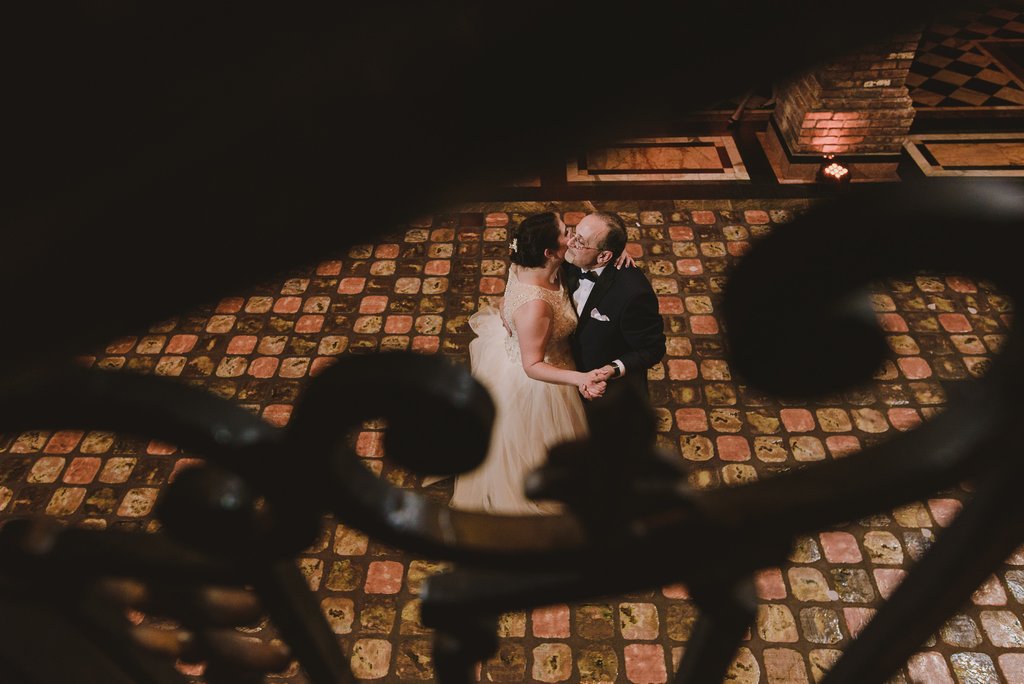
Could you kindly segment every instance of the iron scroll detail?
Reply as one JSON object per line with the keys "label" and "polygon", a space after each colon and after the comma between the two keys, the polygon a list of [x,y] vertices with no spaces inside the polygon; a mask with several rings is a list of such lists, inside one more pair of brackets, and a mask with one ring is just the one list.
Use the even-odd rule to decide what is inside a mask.
{"label": "iron scroll detail", "polygon": [[[473,664],[492,649],[493,616],[505,610],[575,600],[681,581],[689,585],[702,614],[679,671],[680,682],[720,680],[752,615],[750,579],[755,570],[781,562],[794,536],[904,503],[971,477],[978,493],[828,675],[830,682],[881,681],[893,671],[1024,537],[1024,521],[1012,487],[1024,466],[1009,454],[1021,375],[1017,326],[988,376],[956,387],[949,409],[916,429],[848,457],[750,484],[711,491],[693,491],[677,461],[655,447],[653,421],[643,403],[623,390],[590,407],[591,440],[560,446],[530,483],[533,494],[564,501],[566,515],[510,518],[455,511],[376,478],[362,467],[344,436],[363,420],[380,417],[388,422],[387,455],[416,472],[464,472],[482,460],[494,411],[485,392],[465,370],[438,358],[399,353],[345,358],[309,383],[287,428],[274,428],[225,401],[160,378],[66,368],[4,400],[4,431],[50,426],[114,429],[173,442],[205,458],[209,465],[169,486],[159,512],[171,542],[191,546],[200,557],[187,557],[192,578],[253,580],[224,570],[245,561],[264,564],[254,584],[316,682],[349,677],[317,609],[285,575],[281,564],[306,545],[324,513],[399,548],[459,563],[456,571],[430,579],[423,596],[423,619],[438,629],[438,669],[444,681],[466,680]],[[1024,217],[1024,197],[1016,187],[992,186],[950,191],[922,211],[920,187],[861,192],[817,209],[758,243],[730,277],[724,313],[735,367],[749,383],[785,397],[837,391],[868,375],[881,358],[873,323],[853,297],[871,280],[931,268],[991,279],[1014,298],[1024,285],[1010,256],[973,253],[955,239],[965,221],[994,232],[1015,229]],[[112,558],[129,559],[128,544],[111,546],[111,557],[101,564],[75,539],[86,531],[60,532],[28,563],[23,531],[14,526],[0,533],[13,568],[35,569],[52,552],[93,565],[85,573],[109,574]],[[762,311],[780,297],[820,315],[810,328]],[[872,245],[897,223],[902,236],[893,250],[880,254]],[[823,344],[850,363],[833,370],[813,354]],[[594,573],[588,560],[600,551],[613,560]],[[149,578],[156,570],[137,558],[133,572]],[[685,550],[699,547],[711,551],[698,561]],[[431,433],[445,435],[444,449],[429,442]],[[298,480],[296,462],[315,478]],[[769,276],[780,269],[792,275],[786,281]]]}

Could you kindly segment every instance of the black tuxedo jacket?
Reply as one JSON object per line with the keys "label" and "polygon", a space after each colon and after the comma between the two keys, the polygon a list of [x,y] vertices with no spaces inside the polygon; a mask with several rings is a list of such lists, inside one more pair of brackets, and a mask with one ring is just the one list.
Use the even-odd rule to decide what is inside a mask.
{"label": "black tuxedo jacket", "polygon": [[[620,359],[627,370],[623,380],[628,380],[647,397],[647,369],[662,359],[666,351],[666,343],[657,298],[647,278],[638,267],[617,269],[613,264],[608,264],[597,280],[583,308],[572,342],[572,348],[578,370],[588,371],[605,365],[616,359]],[[571,296],[578,287],[580,270],[570,264],[563,264],[563,275]]]}

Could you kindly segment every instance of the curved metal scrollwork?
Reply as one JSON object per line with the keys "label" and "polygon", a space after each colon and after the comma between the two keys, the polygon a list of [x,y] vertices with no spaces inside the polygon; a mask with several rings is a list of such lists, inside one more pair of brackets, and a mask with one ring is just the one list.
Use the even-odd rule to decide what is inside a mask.
{"label": "curved metal scrollwork", "polygon": [[[345,437],[365,419],[385,419],[387,456],[415,472],[456,473],[472,469],[484,457],[494,409],[486,393],[464,369],[438,357],[397,354],[345,358],[309,383],[287,428],[275,428],[222,399],[158,378],[68,368],[6,397],[0,408],[3,431],[49,426],[115,429],[171,442],[206,459],[208,466],[184,473],[168,487],[158,513],[170,537],[198,551],[172,560],[153,538],[133,550],[106,534],[67,530],[40,547],[25,529],[9,525],[0,536],[5,554],[28,572],[50,557],[91,564],[86,573],[134,572],[143,577],[175,576],[253,584],[312,678],[320,682],[350,677],[330,632],[288,558],[310,543],[324,513],[401,549],[459,562],[456,571],[431,578],[423,595],[423,620],[438,630],[436,661],[441,681],[467,680],[473,663],[493,652],[494,617],[502,611],[646,588],[682,580],[703,612],[678,673],[678,681],[719,681],[753,615],[752,572],[782,562],[794,536],[902,504],[969,478],[976,482],[976,495],[827,676],[829,682],[881,681],[909,656],[1024,537],[1024,513],[1017,504],[1017,485],[1024,464],[1012,454],[1022,359],[1016,323],[1005,350],[984,378],[958,386],[946,411],[916,429],[847,457],[742,486],[706,491],[692,490],[678,461],[655,448],[653,419],[645,404],[625,389],[587,407],[593,433],[586,442],[560,445],[528,484],[532,495],[564,502],[565,515],[509,518],[456,511],[378,479],[362,466]],[[1024,290],[1024,282],[1011,254],[991,254],[958,239],[962,225],[996,234],[1016,229],[1024,220],[1024,193],[1014,186],[954,188],[939,198],[915,186],[858,193],[817,209],[758,243],[730,276],[724,309],[733,365],[746,381],[768,392],[793,398],[838,391],[868,378],[885,354],[877,323],[859,298],[870,281],[929,268],[991,279],[1013,298]],[[111,541],[104,562],[82,542],[84,536]],[[590,561],[598,553],[608,560],[595,572]],[[260,570],[242,572],[248,560]],[[699,560],[687,550],[704,548]]]}

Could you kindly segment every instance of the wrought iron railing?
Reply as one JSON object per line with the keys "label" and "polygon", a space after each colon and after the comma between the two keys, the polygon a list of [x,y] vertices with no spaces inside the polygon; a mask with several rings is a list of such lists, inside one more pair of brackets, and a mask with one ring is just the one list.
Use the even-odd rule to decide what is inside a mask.
{"label": "wrought iron railing", "polygon": [[[5,342],[0,427],[4,432],[43,427],[110,429],[171,442],[207,460],[166,487],[157,515],[164,530],[154,533],[62,529],[41,520],[9,522],[0,532],[0,606],[20,620],[0,619],[0,641],[20,647],[15,668],[28,681],[67,681],[69,667],[101,681],[180,681],[171,666],[134,648],[110,600],[92,591],[100,577],[132,577],[194,596],[212,584],[251,588],[312,682],[352,681],[347,663],[292,558],[315,537],[325,513],[397,548],[458,563],[456,570],[430,578],[423,592],[422,620],[435,630],[435,668],[441,682],[471,681],[473,664],[494,652],[496,616],[501,612],[685,581],[701,611],[676,681],[720,681],[754,612],[752,573],[782,561],[794,536],[910,501],[970,477],[976,495],[827,675],[828,683],[881,681],[896,669],[1024,538],[1017,490],[1021,466],[1012,453],[1021,357],[1017,329],[985,378],[958,384],[947,411],[914,430],[842,460],[819,464],[754,483],[706,492],[688,487],[686,470],[656,448],[654,420],[644,402],[622,389],[589,406],[590,440],[558,447],[530,482],[531,495],[565,502],[566,514],[539,518],[507,518],[456,511],[375,477],[363,467],[346,440],[348,432],[370,417],[387,420],[387,456],[412,471],[465,472],[483,460],[493,413],[491,401],[466,370],[437,357],[400,354],[348,356],[308,383],[287,428],[275,428],[225,400],[165,379],[55,365],[52,356],[69,345],[50,341],[15,356]],[[981,251],[956,238],[962,225],[1008,236],[1024,218],[1024,194],[1018,185],[952,185],[939,193],[914,185],[843,194],[758,243],[730,276],[724,311],[733,366],[750,384],[777,395],[805,397],[838,390],[869,377],[885,352],[877,326],[859,294],[872,279],[930,269],[992,279],[1012,298],[1024,286],[1011,253]],[[195,185],[184,179],[225,123],[216,116],[198,121],[183,138],[185,150],[162,145],[140,162],[145,178],[109,174],[77,205],[73,182],[53,188],[54,205],[26,203],[12,226],[87,227],[114,216],[119,231],[137,208],[145,218],[171,186],[208,211],[191,237],[212,221],[254,218],[267,204],[251,193],[281,175],[244,171],[256,136],[275,160],[321,159],[305,129],[297,153],[269,143],[280,124],[308,105],[324,126],[339,105],[328,87],[351,47],[335,50],[333,33],[309,29],[309,52],[300,60],[294,34],[259,54],[267,71],[282,54],[284,77],[325,59],[309,79],[271,90],[296,97],[264,110],[258,127],[224,134],[233,153],[210,152],[218,171],[239,170],[217,193],[212,172]],[[797,64],[806,47],[796,40],[803,29],[815,56],[852,43],[844,36],[831,46],[809,31],[840,15],[818,5],[749,9],[762,25],[791,40],[742,78],[741,60],[726,60],[690,73],[690,89],[706,84],[709,98]],[[236,597],[233,611],[184,611],[210,664],[207,681],[256,679],[287,656],[222,641],[218,630],[257,609]],[[279,215],[257,226],[335,216],[317,163],[277,193]],[[170,288],[155,286],[152,312],[111,313],[94,329],[83,326],[93,304],[69,317],[84,327],[72,342],[79,345],[219,289],[225,278],[194,282],[173,305]],[[570,128],[562,115],[526,143],[527,124],[541,121],[531,108],[516,106],[518,120],[507,138],[484,128],[485,153],[507,152],[510,170]],[[485,19],[508,20],[494,29],[502,45],[539,15],[518,11],[451,10],[422,19],[429,28],[457,19],[447,37],[480,38]],[[427,190],[467,177],[456,168],[473,158],[471,128],[464,139],[433,115],[427,123],[459,142]],[[358,86],[394,105],[391,84],[414,86],[420,69],[397,70],[379,82],[367,71]],[[45,633],[62,635],[69,665],[35,658],[30,645]],[[221,57],[239,81],[234,107],[265,99],[234,60]],[[249,253],[257,273],[308,254],[305,244],[276,257],[270,250]],[[733,25],[721,9],[689,9],[667,18]],[[574,18],[559,8],[536,30],[550,40]],[[863,11],[915,17],[932,3],[897,8],[875,1]],[[222,74],[201,79],[184,95],[214,97]],[[57,596],[38,596],[45,577],[74,578]],[[173,258],[188,267],[203,261],[178,251],[156,262],[162,275]],[[581,20],[586,30],[612,18],[595,9]],[[130,199],[126,209],[107,206],[121,187]],[[355,158],[369,163],[374,149],[362,139]],[[112,274],[100,274],[82,287],[94,293]],[[412,192],[396,217],[425,198]],[[378,124],[360,119],[371,131],[384,132],[388,118]],[[653,21],[657,16],[632,9],[634,20]],[[606,560],[596,574],[589,563],[597,553]],[[662,65],[637,79],[664,78]],[[404,136],[414,150],[430,151],[422,142]],[[536,69],[545,61],[531,54],[525,66]],[[314,206],[299,207],[294,198],[310,196]],[[112,592],[131,604],[130,588]],[[773,304],[782,298],[794,304],[784,311]],[[59,253],[68,262],[74,238]],[[872,28],[855,20],[863,38]],[[670,104],[694,104],[692,94]]]}

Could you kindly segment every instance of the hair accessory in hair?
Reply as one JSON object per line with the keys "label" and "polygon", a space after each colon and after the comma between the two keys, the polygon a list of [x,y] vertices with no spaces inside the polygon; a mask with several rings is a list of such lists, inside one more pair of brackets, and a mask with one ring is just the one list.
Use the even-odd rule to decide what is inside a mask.
{"label": "hair accessory in hair", "polygon": [[516,252],[518,246],[517,242],[517,238],[513,238],[509,246],[510,252]]}

